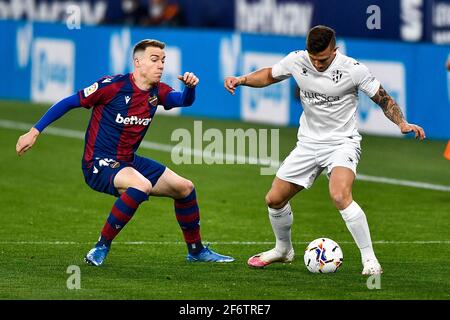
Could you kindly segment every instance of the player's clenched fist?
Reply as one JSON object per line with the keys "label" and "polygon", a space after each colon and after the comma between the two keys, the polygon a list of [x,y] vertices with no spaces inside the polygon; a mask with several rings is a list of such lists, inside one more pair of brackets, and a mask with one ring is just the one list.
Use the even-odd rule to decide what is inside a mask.
{"label": "player's clenched fist", "polygon": [[239,78],[235,77],[227,77],[226,79],[225,77],[224,85],[225,89],[232,94],[234,94],[237,87],[238,86],[241,84],[241,80]]}
{"label": "player's clenched fist", "polygon": [[16,151],[19,156],[20,156],[30,149],[34,144],[39,134],[39,131],[33,127],[33,128],[30,129],[30,131],[23,135],[19,137],[18,141],[16,145]]}
{"label": "player's clenched fist", "polygon": [[197,78],[194,73],[190,72],[185,72],[183,76],[179,75],[177,78],[184,83],[187,87],[192,88],[196,86],[199,82],[198,76]]}

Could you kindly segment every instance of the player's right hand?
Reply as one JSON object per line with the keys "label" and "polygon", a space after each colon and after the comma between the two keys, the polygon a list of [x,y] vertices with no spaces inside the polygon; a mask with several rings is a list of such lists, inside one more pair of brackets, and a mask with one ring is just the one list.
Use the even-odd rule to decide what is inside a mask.
{"label": "player's right hand", "polygon": [[406,122],[404,122],[399,125],[400,129],[403,134],[406,134],[410,132],[414,132],[416,140],[417,139],[422,140],[426,138],[423,128],[417,125],[408,123]]}
{"label": "player's right hand", "polygon": [[224,82],[224,86],[227,91],[234,95],[236,89],[241,83],[239,78],[230,76],[232,77],[226,77]]}
{"label": "player's right hand", "polygon": [[30,131],[23,135],[19,137],[18,141],[16,145],[16,153],[20,156],[22,155],[31,148],[34,144],[40,132],[34,127],[30,129]]}

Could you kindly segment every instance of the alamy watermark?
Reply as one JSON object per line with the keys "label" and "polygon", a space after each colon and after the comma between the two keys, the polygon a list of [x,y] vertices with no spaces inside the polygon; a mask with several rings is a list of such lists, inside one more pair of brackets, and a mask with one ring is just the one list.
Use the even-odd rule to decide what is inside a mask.
{"label": "alamy watermark", "polygon": [[371,5],[367,7],[366,13],[371,15],[367,18],[366,23],[366,27],[370,30],[380,30],[381,28],[381,8],[377,5]]}
{"label": "alamy watermark", "polygon": [[379,274],[375,274],[377,275],[371,275],[371,276],[367,278],[366,285],[369,290],[373,290],[375,289],[380,290],[381,288],[381,275]]}
{"label": "alamy watermark", "polygon": [[81,29],[81,10],[80,6],[73,4],[69,5],[67,5],[66,10],[67,17],[66,20],[66,25],[69,30],[77,29]]}
{"label": "alamy watermark", "polygon": [[67,289],[72,290],[76,289],[77,290],[81,289],[81,274],[80,267],[76,265],[69,265],[65,273],[70,274],[66,282]]}
{"label": "alamy watermark", "polygon": [[193,133],[186,128],[180,128],[173,131],[171,137],[171,141],[178,142],[173,148],[171,152],[171,160],[175,164],[244,164],[261,165],[260,172],[261,175],[273,175],[277,170],[279,163],[279,129],[256,129],[252,128],[246,129],[225,129],[225,132],[215,128],[210,128],[203,131],[202,121],[194,121],[194,128]]}

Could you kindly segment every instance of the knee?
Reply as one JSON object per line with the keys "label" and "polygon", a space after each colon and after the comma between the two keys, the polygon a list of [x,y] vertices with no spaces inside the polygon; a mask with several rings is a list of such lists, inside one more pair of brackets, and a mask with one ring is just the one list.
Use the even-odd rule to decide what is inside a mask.
{"label": "knee", "polygon": [[337,209],[342,210],[348,207],[352,201],[352,197],[350,192],[348,192],[340,190],[335,190],[337,191],[332,191],[330,192],[330,196],[334,204]]}
{"label": "knee", "polygon": [[148,195],[150,195],[152,188],[152,184],[148,181],[141,181],[135,185],[132,186],[132,187],[141,191],[147,194]]}
{"label": "knee", "polygon": [[182,179],[184,180],[178,183],[177,189],[178,197],[180,198],[184,198],[190,195],[194,189],[195,187],[193,183],[189,180],[185,179]]}
{"label": "knee", "polygon": [[266,195],[265,200],[267,206],[273,209],[279,209],[285,206],[287,202],[284,198],[283,200],[282,197],[272,192],[270,192]]}

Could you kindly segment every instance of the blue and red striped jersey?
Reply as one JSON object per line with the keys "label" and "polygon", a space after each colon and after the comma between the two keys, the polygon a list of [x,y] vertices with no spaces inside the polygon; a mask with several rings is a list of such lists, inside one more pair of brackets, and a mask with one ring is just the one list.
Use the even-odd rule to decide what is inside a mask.
{"label": "blue and red striped jersey", "polygon": [[92,113],[85,137],[85,147],[83,157],[83,165],[89,167],[93,157],[111,158],[126,162],[131,162],[137,149],[145,135],[159,105],[165,105],[166,99],[169,92],[174,91],[171,87],[161,82],[148,91],[140,90],[134,82],[131,73],[102,78],[90,86],[78,92],[81,107],[92,108]]}

